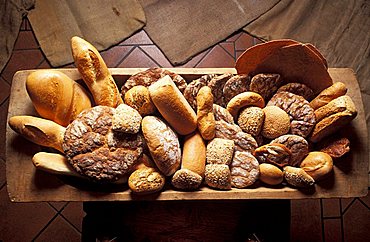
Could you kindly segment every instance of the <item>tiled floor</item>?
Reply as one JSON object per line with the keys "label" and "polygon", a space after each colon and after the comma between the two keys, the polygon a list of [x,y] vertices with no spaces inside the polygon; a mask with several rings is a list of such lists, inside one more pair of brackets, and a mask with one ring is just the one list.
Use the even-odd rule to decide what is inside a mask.
{"label": "tiled floor", "polygon": [[[9,200],[7,192],[5,173],[6,160],[4,151],[6,118],[9,98],[9,91],[14,73],[18,70],[50,67],[39,47],[28,21],[24,20],[11,59],[0,75],[0,194],[0,241],[79,241],[81,237],[83,212],[82,203],[72,202],[13,203]],[[338,199],[304,200],[291,202],[291,235],[292,241],[368,241],[370,237],[370,196],[362,198]],[[128,39],[102,53],[104,59],[109,67],[152,67],[156,66],[171,67],[170,63],[148,37],[143,30]],[[221,43],[204,51],[182,66],[187,67],[233,67],[236,58],[247,48],[259,42],[259,41],[243,32],[238,32]]]}

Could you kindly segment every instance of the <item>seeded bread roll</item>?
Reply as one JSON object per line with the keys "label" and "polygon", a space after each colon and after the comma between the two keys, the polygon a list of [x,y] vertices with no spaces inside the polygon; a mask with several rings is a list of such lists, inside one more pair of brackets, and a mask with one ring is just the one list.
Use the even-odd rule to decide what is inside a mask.
{"label": "seeded bread roll", "polygon": [[85,89],[76,82],[63,73],[55,70],[37,70],[29,75],[26,80],[26,90],[38,114],[42,117],[53,121],[63,126],[66,126],[75,119],[80,112],[91,107],[91,101]]}
{"label": "seeded bread roll", "polygon": [[234,141],[232,140],[218,138],[214,138],[213,140],[208,143],[207,148],[206,156],[207,160],[207,164],[224,164],[229,165],[231,162],[233,157],[234,149]]}
{"label": "seeded bread roll", "polygon": [[205,181],[207,185],[213,188],[219,188],[217,189],[227,190],[231,189],[231,175],[230,170],[228,165],[222,164],[207,164],[206,166],[205,177]]}
{"label": "seeded bread roll", "polygon": [[113,114],[112,121],[112,129],[117,132],[130,133],[134,134],[139,132],[142,119],[138,111],[125,104],[120,104],[115,110]]}
{"label": "seeded bread roll", "polygon": [[245,107],[240,113],[237,122],[238,124],[244,132],[248,133],[254,136],[258,136],[261,131],[264,122],[265,116],[264,110],[258,107]]}
{"label": "seeded bread roll", "polygon": [[331,101],[332,100],[338,97],[346,94],[347,90],[347,89],[344,83],[340,82],[335,82],[334,84],[329,87],[325,89],[320,93],[310,102],[310,106],[315,110],[325,105]]}
{"label": "seeded bread roll", "polygon": [[183,190],[195,190],[200,186],[203,179],[200,175],[190,170],[186,169],[179,169],[173,176],[171,182],[174,187]]}
{"label": "seeded bread roll", "polygon": [[314,185],[315,181],[312,177],[305,172],[302,168],[298,168],[289,166],[285,166],[287,167],[284,167],[284,177],[288,184],[300,188],[305,188]]}
{"label": "seeded bread roll", "polygon": [[9,125],[13,130],[32,142],[42,146],[49,147],[53,148],[63,153],[64,153],[62,146],[63,144],[64,134],[66,129],[62,126],[52,121],[46,119],[29,116],[14,116],[9,119]]}
{"label": "seeded bread roll", "polygon": [[210,140],[214,138],[215,134],[215,119],[213,111],[213,98],[212,89],[207,86],[205,86],[200,89],[196,98],[197,102],[197,119],[198,129],[205,140]]}
{"label": "seeded bread roll", "polygon": [[114,80],[109,71],[104,61],[99,53],[95,47],[88,42],[81,38],[76,36],[71,39],[72,54],[76,65],[84,81],[90,90],[95,101],[96,105],[100,105],[112,107],[116,107],[123,102],[119,91]]}
{"label": "seeded bread roll", "polygon": [[154,161],[158,168],[165,176],[169,176],[175,173],[176,170],[180,167],[181,159],[181,153],[180,144],[177,136],[175,132],[164,122],[158,118],[154,116],[145,116],[142,121],[142,131],[147,145],[149,149],[151,155]]}
{"label": "seeded bread roll", "polygon": [[197,117],[194,111],[190,105],[186,100],[182,94],[169,76],[165,76],[150,86],[149,85],[149,90],[150,96],[154,104],[167,122],[181,135],[186,135],[192,133],[197,127]]}
{"label": "seeded bread roll", "polygon": [[140,115],[144,116],[152,114],[156,111],[156,108],[152,102],[150,98],[150,96],[148,88],[144,86],[140,85],[139,86],[135,86],[130,89],[125,93],[124,100],[126,104],[135,109],[140,113]]}
{"label": "seeded bread roll", "polygon": [[288,114],[283,110],[280,108],[276,106],[268,106],[263,109],[263,110],[265,114],[265,117],[261,133],[263,137],[271,139],[274,139],[280,136],[288,133],[290,128],[290,118]]}
{"label": "seeded bread roll", "polygon": [[330,155],[327,154],[323,152],[316,151],[314,152],[310,152],[307,157],[303,160],[300,166],[300,167],[316,181],[318,181],[326,177],[333,169],[333,161]]}
{"label": "seeded bread roll", "polygon": [[130,176],[128,180],[128,184],[131,191],[137,194],[149,194],[153,193],[158,192],[164,187],[165,181],[165,176],[162,175],[157,169],[149,167],[142,167],[137,170],[133,172]]}

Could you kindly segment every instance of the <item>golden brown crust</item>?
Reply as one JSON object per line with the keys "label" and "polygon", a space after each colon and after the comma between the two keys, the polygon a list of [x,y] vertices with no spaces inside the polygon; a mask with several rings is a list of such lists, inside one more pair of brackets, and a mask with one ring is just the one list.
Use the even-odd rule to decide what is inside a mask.
{"label": "golden brown crust", "polygon": [[206,165],[205,178],[205,183],[209,186],[213,188],[224,189],[222,190],[227,190],[231,189],[231,175],[230,170],[228,165],[222,164],[208,164]]}
{"label": "golden brown crust", "polygon": [[171,182],[174,187],[183,190],[195,190],[201,185],[203,178],[198,174],[190,170],[186,169],[179,169],[173,176]]}
{"label": "golden brown crust", "polygon": [[272,143],[270,144],[266,144],[257,148],[253,153],[253,154],[257,159],[260,163],[271,163],[277,166],[282,167],[288,165],[290,161],[291,155],[291,151],[284,145],[276,143]]}
{"label": "golden brown crust", "polygon": [[87,93],[83,87],[63,73],[55,70],[37,70],[29,75],[26,80],[26,89],[38,114],[42,117],[53,121],[63,126],[66,126],[75,119],[80,112],[91,107],[91,102]]}
{"label": "golden brown crust", "polygon": [[288,133],[290,129],[290,120],[289,116],[285,111],[280,108],[276,106],[268,106],[263,109],[265,116],[264,121],[261,132],[262,136],[266,138],[273,139]]}
{"label": "golden brown crust", "polygon": [[14,116],[9,119],[9,126],[15,131],[20,134],[25,138],[39,145],[53,148],[59,151],[64,152],[62,147],[63,143],[64,135],[66,129],[62,126],[52,121],[46,119],[29,116]]}
{"label": "golden brown crust", "polygon": [[128,184],[131,191],[137,194],[149,194],[153,193],[158,192],[164,187],[165,181],[165,177],[159,172],[154,168],[146,167],[142,167],[135,171],[131,174],[128,180]]}
{"label": "golden brown crust", "polygon": [[207,86],[203,86],[199,91],[196,99],[197,101],[197,121],[198,129],[205,140],[210,140],[214,138],[215,134],[215,119],[213,111],[213,97],[211,89]]}
{"label": "golden brown crust", "polygon": [[217,138],[215,138],[209,142],[207,146],[206,152],[206,156],[207,164],[224,164],[229,165],[231,162],[233,157],[234,151],[234,141],[232,140]]}
{"label": "golden brown crust", "polygon": [[333,169],[333,161],[330,155],[327,154],[323,152],[316,151],[314,152],[310,152],[307,157],[303,160],[300,166],[300,167],[316,181],[318,181],[322,179],[328,175]]}
{"label": "golden brown crust", "polygon": [[115,82],[108,69],[104,61],[99,53],[95,47],[85,40],[74,35],[71,40],[72,54],[76,65],[84,81],[90,90],[95,101],[96,105],[102,105],[112,107],[116,107],[123,102],[120,94]]}
{"label": "golden brown crust", "polygon": [[120,104],[114,111],[112,118],[112,129],[117,132],[129,133],[134,134],[139,132],[141,124],[142,118],[137,110],[136,110],[125,104]]}
{"label": "golden brown crust", "polygon": [[140,115],[144,116],[152,114],[156,111],[156,108],[152,102],[150,96],[149,91],[146,86],[138,85],[140,86],[135,86],[126,92],[124,98],[124,102],[131,107],[137,110],[140,114]]}
{"label": "golden brown crust", "polygon": [[331,101],[332,100],[338,97],[346,94],[347,90],[347,88],[344,83],[340,82],[336,82],[321,92],[310,102],[310,106],[315,110],[325,105]]}
{"label": "golden brown crust", "polygon": [[316,121],[318,122],[322,120],[324,118],[336,113],[346,111],[346,110],[351,113],[356,113],[357,111],[355,105],[350,97],[346,95],[344,95],[330,101],[330,102],[314,111],[316,117]]}
{"label": "golden brown crust", "polygon": [[238,114],[239,110],[244,107],[251,106],[256,106],[262,108],[266,105],[265,104],[264,100],[260,94],[253,92],[244,92],[237,95],[231,99],[227,105],[227,109],[236,121]]}
{"label": "golden brown crust", "polygon": [[315,181],[312,177],[305,172],[302,168],[298,168],[289,166],[285,166],[287,167],[284,167],[284,177],[288,184],[289,184],[295,187],[302,188],[306,188],[311,186],[314,185]]}
{"label": "golden brown crust", "polygon": [[198,131],[194,133],[189,135],[185,137],[185,140],[183,146],[183,153],[181,163],[181,168],[191,170],[191,171],[196,173],[202,177],[204,177],[205,166],[206,160],[206,146],[204,141]]}
{"label": "golden brown crust", "polygon": [[242,109],[239,115],[237,122],[238,124],[244,132],[248,133],[254,136],[258,136],[260,133],[264,122],[265,116],[264,110],[258,107],[247,107],[243,109]]}
{"label": "golden brown crust", "polygon": [[149,89],[150,96],[153,102],[166,121],[180,134],[183,135],[189,134],[194,131],[197,127],[197,117],[194,111],[169,76],[165,76],[150,86]]}
{"label": "golden brown crust", "polygon": [[244,188],[253,185],[257,180],[259,176],[259,164],[257,160],[251,153],[247,152],[243,152],[235,151],[232,161],[230,165],[231,179],[231,186],[238,188]]}
{"label": "golden brown crust", "polygon": [[268,163],[263,163],[259,165],[260,174],[259,179],[263,182],[270,185],[276,185],[281,184],[284,178],[284,174],[283,171],[276,166]]}
{"label": "golden brown crust", "polygon": [[158,168],[165,176],[169,176],[175,173],[176,170],[180,167],[181,159],[181,153],[180,144],[178,138],[176,134],[168,125],[158,118],[154,116],[145,116],[142,121],[142,131],[147,145],[149,149],[151,155],[154,161]]}

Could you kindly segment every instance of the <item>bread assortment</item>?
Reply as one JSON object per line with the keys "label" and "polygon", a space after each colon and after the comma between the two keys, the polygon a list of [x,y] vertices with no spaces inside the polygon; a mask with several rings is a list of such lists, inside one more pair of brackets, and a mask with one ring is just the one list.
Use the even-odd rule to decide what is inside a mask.
{"label": "bread assortment", "polygon": [[[132,75],[123,85],[120,92],[104,61],[93,45],[78,37],[73,37],[71,43],[74,60],[83,80],[90,92],[61,72],[51,70],[35,71],[27,77],[26,87],[36,111],[42,118],[27,116],[14,116],[9,119],[9,126],[27,139],[39,145],[57,150],[60,154],[43,152],[35,154],[32,160],[36,168],[53,174],[71,176],[90,182],[121,185],[125,183],[135,195],[156,193],[168,188],[166,184],[175,189],[187,191],[201,190],[205,186],[219,190],[246,189],[254,185],[273,187],[279,185],[287,185],[301,189],[309,187],[329,176],[335,164],[333,160],[349,152],[350,141],[345,138],[333,140],[322,145],[322,141],[355,118],[357,110],[350,96],[346,95],[347,87],[342,83],[333,83],[327,72],[327,63],[315,47],[290,40],[273,41],[250,48],[236,61],[237,75],[227,73],[205,75],[193,80],[186,80],[178,74],[161,68],[151,68]],[[298,61],[292,60],[290,56],[297,56]],[[39,82],[47,87],[41,88]],[[90,101],[90,94],[95,102]]]}

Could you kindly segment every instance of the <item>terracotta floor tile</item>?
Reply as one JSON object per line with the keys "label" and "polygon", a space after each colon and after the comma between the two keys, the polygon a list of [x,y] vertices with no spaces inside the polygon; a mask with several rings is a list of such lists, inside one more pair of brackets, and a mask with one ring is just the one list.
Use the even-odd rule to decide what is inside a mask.
{"label": "terracotta floor tile", "polygon": [[0,233],[1,237],[0,240],[5,241],[31,241],[39,232],[50,220],[55,214],[55,211],[46,203],[14,203],[10,202],[6,188],[4,187],[0,192]]}
{"label": "terracotta floor tile", "polygon": [[116,67],[126,55],[128,55],[130,52],[134,47],[132,46],[114,46],[114,47],[107,49],[109,50],[103,51],[102,50],[101,55],[104,60],[106,64],[109,68]]}
{"label": "terracotta floor tile", "polygon": [[235,55],[235,44],[232,42],[223,42],[219,44],[222,48],[224,48],[234,59]]}
{"label": "terracotta floor tile", "polygon": [[48,202],[50,206],[51,206],[57,211],[59,211],[66,206],[68,202]]}
{"label": "terracotta floor tile", "polygon": [[[8,99],[0,105],[0,137],[6,137],[6,123],[8,111],[9,101],[9,99]],[[5,157],[5,138],[0,138],[0,158],[4,160],[6,160]]]}
{"label": "terracotta floor tile", "polygon": [[0,188],[2,188],[6,181],[6,168],[5,161],[2,159],[0,159]]}
{"label": "terracotta floor tile", "polygon": [[241,36],[243,32],[241,31],[239,31],[233,34],[224,41],[230,42],[233,42],[240,37],[240,34]]}
{"label": "terracotta floor tile", "polygon": [[323,213],[323,217],[335,217],[340,216],[340,203],[339,199],[322,199]]}
{"label": "terracotta floor tile", "polygon": [[67,241],[72,242],[76,242],[81,240],[81,234],[66,221],[62,218],[58,216],[48,226],[34,241],[45,241],[62,242]]}
{"label": "terracotta floor tile", "polygon": [[236,50],[236,55],[235,59],[237,60],[244,51],[245,50]]}
{"label": "terracotta floor tile", "polygon": [[52,67],[46,59],[45,58],[43,62],[42,60],[42,62],[38,67],[38,69],[51,69]]}
{"label": "terracotta floor tile", "polygon": [[324,222],[324,230],[325,242],[335,242],[342,241],[341,221],[340,219],[325,219]]}
{"label": "terracotta floor tile", "polygon": [[136,33],[132,36],[125,40],[120,43],[119,45],[138,45],[153,44],[153,43],[144,30],[142,30]]}
{"label": "terracotta floor tile", "polygon": [[343,199],[339,199],[341,200],[342,208],[342,214],[346,209],[347,211],[348,206],[352,203],[355,198],[341,198]]}
{"label": "terracotta floor tile", "polygon": [[368,193],[366,197],[358,198],[363,202],[369,207],[370,207],[370,193]]}
{"label": "terracotta floor tile", "polygon": [[140,67],[142,68],[157,67],[158,65],[146,55],[143,51],[138,48],[135,48],[126,58],[126,59],[121,62],[117,67],[128,68]]}
{"label": "terracotta floor tile", "polygon": [[192,58],[192,59],[185,63],[181,65],[176,66],[176,67],[191,68],[196,67],[196,66],[205,56],[210,50],[211,49],[208,49],[198,54]]}
{"label": "terracotta floor tile", "polygon": [[238,37],[235,41],[235,49],[238,50],[245,50],[254,45],[253,37],[251,35],[244,33],[242,33],[239,38]]}
{"label": "terracotta floor tile", "polygon": [[27,18],[23,18],[22,21],[20,28],[20,31],[22,31],[26,30],[26,22]]}
{"label": "terracotta floor tile", "polygon": [[263,41],[257,38],[254,38],[254,44],[259,44],[263,43]]}
{"label": "terracotta floor tile", "polygon": [[224,49],[217,45],[205,56],[205,58],[196,66],[199,67],[220,67],[218,68],[225,67],[234,67],[235,63],[235,61]]}
{"label": "terracotta floor tile", "polygon": [[7,97],[8,99],[10,92],[10,87],[9,83],[7,83],[1,76],[0,78],[0,104],[4,102]]}
{"label": "terracotta floor tile", "polygon": [[13,51],[13,53],[9,61],[3,70],[1,74],[4,79],[9,83],[11,83],[13,76],[14,75],[16,71],[22,70],[33,69],[39,65],[44,59],[43,55],[39,49],[35,50]]}
{"label": "terracotta floor tile", "polygon": [[19,50],[24,49],[22,50],[29,49],[37,49],[39,46],[33,32],[31,31],[20,31],[17,39],[15,43],[14,50]]}
{"label": "terracotta floor tile", "polygon": [[291,241],[313,241],[318,242],[322,241],[322,234],[321,213],[320,200],[291,200]]}
{"label": "terracotta floor tile", "polygon": [[150,45],[146,46],[141,46],[140,48],[144,51],[156,61],[160,67],[165,67],[170,68],[168,67],[173,67],[171,63],[169,61],[157,46],[153,45]]}
{"label": "terracotta floor tile", "polygon": [[370,235],[370,213],[369,209],[365,207],[362,203],[356,200],[346,212],[343,217],[344,229],[344,241],[349,242],[369,241]]}
{"label": "terracotta floor tile", "polygon": [[72,224],[81,232],[82,230],[82,221],[85,214],[83,210],[83,203],[81,202],[69,202],[69,203],[63,210],[61,214]]}

